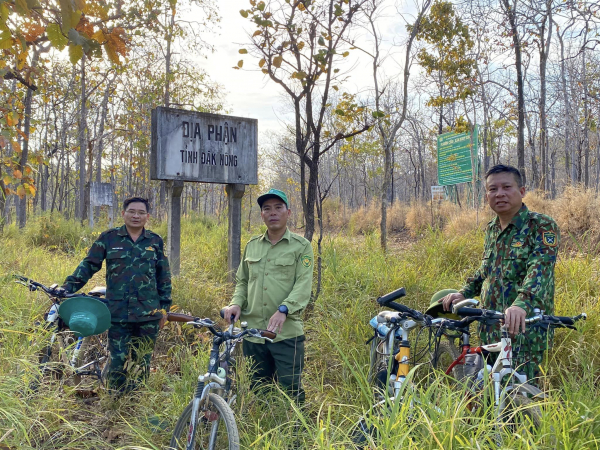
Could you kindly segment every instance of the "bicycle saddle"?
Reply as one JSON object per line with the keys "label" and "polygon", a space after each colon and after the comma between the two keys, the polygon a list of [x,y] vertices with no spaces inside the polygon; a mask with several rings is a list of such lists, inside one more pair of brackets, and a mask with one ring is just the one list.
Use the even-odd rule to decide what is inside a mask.
{"label": "bicycle saddle", "polygon": [[106,287],[104,286],[97,286],[92,289],[92,290],[88,292],[88,295],[97,296],[105,296],[106,294]]}

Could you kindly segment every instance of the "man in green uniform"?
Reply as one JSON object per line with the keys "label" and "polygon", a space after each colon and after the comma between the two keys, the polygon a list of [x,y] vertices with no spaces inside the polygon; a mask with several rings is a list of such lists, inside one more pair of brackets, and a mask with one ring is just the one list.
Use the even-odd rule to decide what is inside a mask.
{"label": "man in green uniform", "polygon": [[[451,310],[451,304],[480,295],[482,308],[504,311],[509,333],[514,336],[521,332],[514,345],[517,369],[524,372],[532,380],[539,375],[539,366],[542,362],[544,351],[551,345],[552,335],[541,328],[525,329],[525,318],[533,315],[534,308],[538,308],[548,314],[554,314],[554,270],[559,244],[559,230],[554,220],[548,216],[529,211],[522,201],[525,191],[519,170],[511,166],[496,165],[486,173],[486,199],[490,207],[498,216],[488,224],[486,231],[483,258],[479,268],[458,293],[449,294],[441,299],[445,310]],[[483,343],[492,343],[501,340],[498,326],[479,326],[480,338]]]}
{"label": "man in green uniform", "polygon": [[[148,376],[151,356],[158,333],[166,321],[166,315],[162,315],[158,310],[168,311],[171,304],[171,280],[168,260],[164,253],[164,243],[160,236],[144,228],[149,216],[149,201],[135,196],[124,201],[122,214],[125,224],[119,228],[114,228],[104,232],[92,245],[86,257],[66,280],[63,288],[71,293],[81,289],[93,275],[101,269],[103,261],[106,260],[106,297],[111,315],[111,327],[108,332],[108,342],[110,354],[110,362],[108,374],[108,384],[111,389],[121,393],[135,388],[140,380]],[[125,364],[131,350],[133,360],[141,366],[141,370],[131,382],[127,383]]]}
{"label": "man in green uniform", "polygon": [[291,212],[286,194],[280,190],[272,189],[257,199],[267,230],[263,235],[253,237],[246,246],[236,277],[236,287],[231,304],[225,309],[225,318],[247,321],[249,327],[265,329],[279,334],[272,344],[259,339],[245,339],[243,347],[244,355],[253,359],[255,366],[253,384],[270,379],[275,379],[301,404],[304,400],[304,392],[301,386],[301,377],[304,361],[304,339],[302,313],[309,302],[311,294],[313,267],[313,251],[310,241],[289,231],[286,225]]}

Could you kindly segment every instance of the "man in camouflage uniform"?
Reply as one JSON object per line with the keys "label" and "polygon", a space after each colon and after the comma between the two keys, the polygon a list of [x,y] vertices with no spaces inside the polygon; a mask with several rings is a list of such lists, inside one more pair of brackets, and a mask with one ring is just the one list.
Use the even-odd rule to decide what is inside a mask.
{"label": "man in camouflage uniform", "polygon": [[[547,332],[538,327],[525,330],[525,318],[533,315],[533,309],[538,308],[548,314],[554,314],[554,270],[559,244],[559,230],[554,220],[548,216],[529,211],[522,201],[525,191],[519,170],[510,166],[498,165],[491,168],[486,175],[486,201],[498,216],[487,225],[482,263],[474,275],[467,279],[467,284],[457,293],[449,294],[441,300],[445,310],[451,310],[451,304],[480,295],[482,308],[505,312],[509,334],[514,336],[523,331],[515,340],[514,349],[517,370],[524,372],[535,383],[545,350],[551,345],[552,332]],[[480,325],[479,333],[482,342],[487,344],[500,341],[499,324],[493,327]]]}
{"label": "man in camouflage uniform", "polygon": [[[83,287],[92,276],[101,269],[103,261],[106,260],[106,297],[111,315],[111,327],[108,332],[108,343],[110,354],[110,360],[108,374],[108,386],[117,392],[125,392],[135,388],[141,379],[145,379],[148,375],[151,356],[158,333],[166,321],[166,316],[156,311],[161,310],[168,311],[171,304],[171,280],[168,260],[164,253],[164,244],[162,238],[155,233],[144,228],[149,216],[149,203],[145,198],[133,197],[124,201],[122,214],[125,224],[119,228],[114,228],[102,233],[92,245],[85,259],[81,262],[72,275],[66,278],[63,288],[68,292],[75,292]],[[133,359],[142,368],[128,385],[125,366],[130,350]]]}
{"label": "man in camouflage uniform", "polygon": [[287,221],[291,213],[287,197],[283,191],[272,189],[257,199],[267,230],[263,235],[253,237],[247,244],[236,277],[236,286],[232,301],[224,313],[228,320],[233,316],[248,322],[249,327],[269,330],[278,334],[273,343],[254,338],[246,339],[243,344],[244,355],[253,359],[255,369],[252,386],[275,378],[299,403],[303,403],[305,395],[301,385],[301,377],[304,361],[304,336],[302,314],[310,300],[313,270],[313,250],[310,242],[303,237],[288,231]]}

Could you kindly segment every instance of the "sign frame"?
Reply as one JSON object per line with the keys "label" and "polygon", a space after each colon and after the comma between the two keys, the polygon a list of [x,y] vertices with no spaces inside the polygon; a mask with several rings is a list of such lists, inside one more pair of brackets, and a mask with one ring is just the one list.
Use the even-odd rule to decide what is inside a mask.
{"label": "sign frame", "polygon": [[474,178],[474,168],[478,152],[478,127],[476,124],[472,132],[459,133],[451,132],[438,135],[437,140],[437,159],[438,185],[443,186],[448,186],[468,182],[472,182]]}
{"label": "sign frame", "polygon": [[151,121],[152,133],[150,167],[150,178],[154,180],[165,180],[227,184],[258,184],[258,120],[249,118],[200,112],[164,107],[158,107],[152,110]]}

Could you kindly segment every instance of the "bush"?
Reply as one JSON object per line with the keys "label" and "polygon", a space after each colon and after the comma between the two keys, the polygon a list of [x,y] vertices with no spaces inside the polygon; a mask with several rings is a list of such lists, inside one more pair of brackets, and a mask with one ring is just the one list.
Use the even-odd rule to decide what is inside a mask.
{"label": "bush", "polygon": [[59,251],[72,254],[83,248],[89,247],[100,232],[94,233],[88,228],[75,221],[66,220],[61,214],[48,214],[29,219],[29,221],[23,232],[24,237],[34,245],[46,248],[53,251]]}

